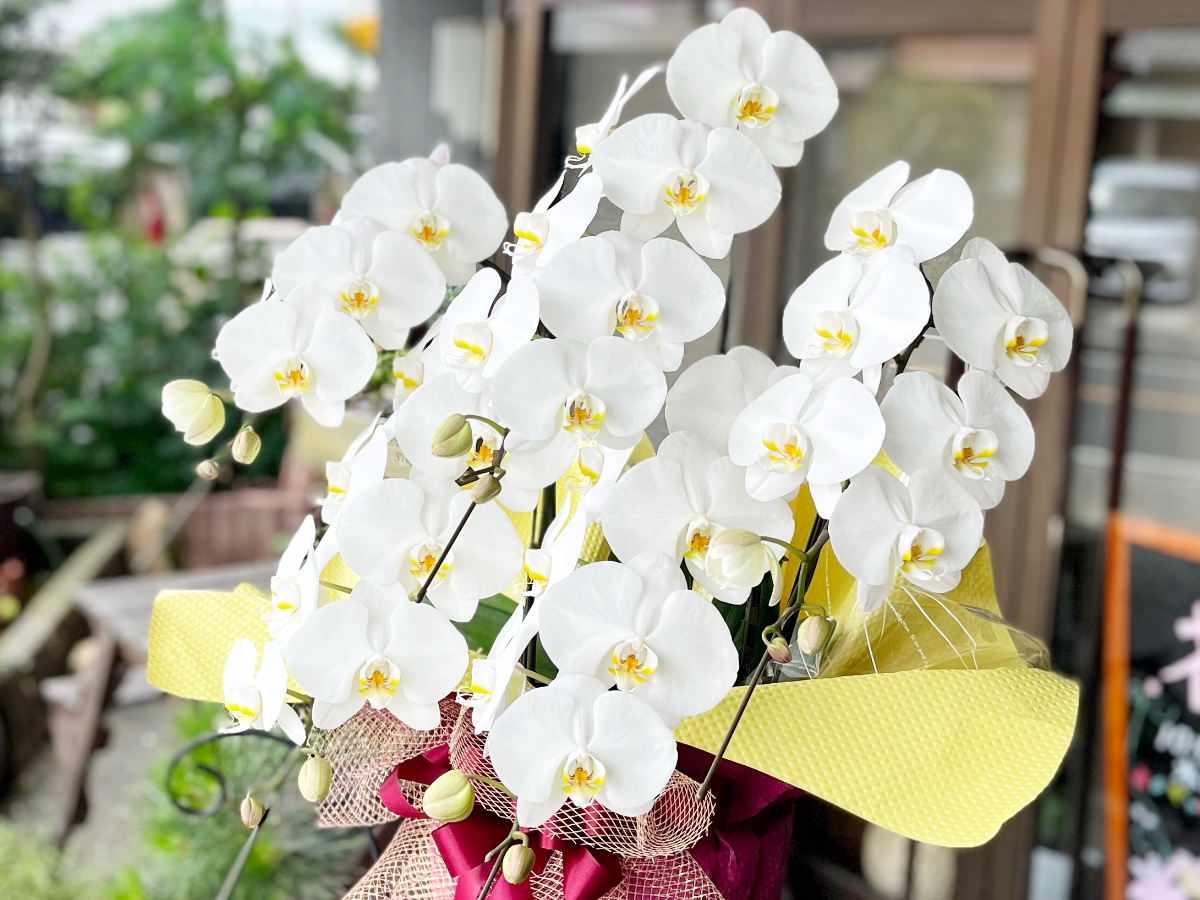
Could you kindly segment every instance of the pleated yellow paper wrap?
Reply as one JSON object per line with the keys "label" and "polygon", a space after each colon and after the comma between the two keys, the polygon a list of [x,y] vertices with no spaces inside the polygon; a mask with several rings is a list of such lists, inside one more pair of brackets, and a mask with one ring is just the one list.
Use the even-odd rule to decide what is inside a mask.
{"label": "pleated yellow paper wrap", "polygon": [[[827,609],[839,622],[816,679],[760,685],[728,749],[727,757],[772,775],[893,831],[921,841],[948,846],[974,846],[990,838],[1005,820],[1034,799],[1054,775],[1072,736],[1078,699],[1077,685],[1032,665],[1045,663],[1038,643],[1001,624],[993,590],[990,557],[985,544],[964,573],[959,588],[943,596],[920,594],[902,581],[895,584],[883,612],[865,616],[855,607],[855,583],[826,549],[805,599]],[[163,592],[156,601],[150,634],[149,681],[165,691],[182,697],[220,701],[222,668],[234,640],[245,635],[260,645],[268,637],[262,619],[268,599],[245,584],[232,592]],[[682,722],[676,730],[678,740],[713,752],[718,746],[746,688],[735,688],[715,709]],[[804,491],[793,505],[799,542],[805,539],[814,512]],[[357,579],[336,556],[322,575],[325,580],[350,587]],[[599,529],[587,536],[584,558],[595,559],[605,552]],[[785,570],[789,584],[796,574],[794,564]],[[528,535],[529,525],[517,520],[518,530]]]}

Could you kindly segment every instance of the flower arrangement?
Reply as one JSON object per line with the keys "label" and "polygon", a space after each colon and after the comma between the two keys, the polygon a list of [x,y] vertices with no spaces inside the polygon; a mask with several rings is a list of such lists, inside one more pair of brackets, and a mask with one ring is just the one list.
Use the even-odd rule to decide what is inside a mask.
{"label": "flower arrangement", "polygon": [[[190,697],[220,693],[238,729],[280,727],[310,754],[300,780],[328,823],[409,820],[355,896],[693,897],[768,896],[781,877],[792,785],[813,791],[898,831],[943,844],[979,843],[1038,792],[1057,766],[1073,728],[1075,688],[1045,671],[1042,648],[999,618],[982,533],[984,513],[1029,466],[1035,445],[1030,419],[1008,391],[1035,398],[1070,356],[1071,323],[1050,291],[984,239],[973,238],[933,290],[920,264],[955,247],[972,223],[972,194],[961,176],[940,169],[911,181],[907,163],[894,163],[850,193],[835,210],[824,239],[833,256],[796,289],[783,314],[783,339],[799,365],[781,365],[745,346],[694,363],[667,388],[689,342],[711,331],[725,311],[725,286],[707,262],[727,256],[734,236],[764,223],[781,199],[775,166],[790,166],[837,110],[837,90],[819,55],[802,39],[741,8],[686,37],[664,69],[667,87],[683,118],[648,114],[620,124],[622,106],[659,68],[621,86],[601,121],[577,130],[578,154],[532,211],[516,215],[506,266],[494,261],[510,223],[488,184],[445,154],[378,166],[353,185],[332,225],[312,228],[277,259],[263,297],[224,326],[215,347],[239,408],[252,415],[297,398],[318,422],[334,427],[388,354],[396,380],[392,404],[329,470],[321,536],[309,516],[283,556],[268,601],[247,587],[228,595],[166,594],[157,601],[149,667],[155,684]],[[170,384],[163,405],[188,441],[209,433],[220,403],[205,386]],[[907,364],[931,329],[970,366],[955,390]],[[485,597],[508,595],[513,612],[485,655],[471,653],[461,631]],[[735,825],[774,850],[748,876],[712,846],[711,836]],[[590,233],[602,201],[620,210],[620,228]],[[669,434],[654,450],[643,434],[664,409]],[[811,762],[814,748],[843,762],[823,769]]]}

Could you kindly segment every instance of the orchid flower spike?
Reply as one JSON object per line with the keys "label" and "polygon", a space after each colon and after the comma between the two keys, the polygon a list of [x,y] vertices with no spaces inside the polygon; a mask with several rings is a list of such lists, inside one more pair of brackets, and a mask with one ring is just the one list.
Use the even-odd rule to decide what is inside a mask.
{"label": "orchid flower spike", "polygon": [[1031,462],[1035,446],[1034,429],[1027,414],[991,374],[975,369],[964,374],[959,381],[957,394],[926,372],[901,373],[880,405],[887,428],[883,447],[889,458],[905,472],[942,467],[986,510],[995,507],[1003,496],[1006,482],[1022,478]]}
{"label": "orchid flower spike", "polygon": [[442,363],[456,374],[459,382],[466,390],[479,392],[511,354],[529,342],[537,328],[539,314],[538,293],[533,281],[526,276],[518,275],[512,278],[504,295],[498,297],[501,285],[498,273],[492,269],[483,269],[475,274],[451,304],[440,321],[437,348]]}
{"label": "orchid flower spike", "polygon": [[604,185],[605,195],[624,213],[620,230],[642,241],[656,237],[675,221],[684,238],[700,255],[716,259],[727,256],[734,235],[752,229],[766,221],[780,201],[781,185],[772,167],[752,141],[734,128],[715,128],[663,114],[642,115],[617,129],[592,155],[593,164]]}
{"label": "orchid flower spike", "polygon": [[486,658],[471,660],[469,689],[458,693],[459,704],[472,710],[472,724],[477,735],[489,731],[499,716],[526,690],[526,678],[516,669],[521,653],[538,632],[540,604],[535,604],[528,614],[519,604],[497,635]]}
{"label": "orchid flower spike", "polygon": [[958,585],[961,571],[974,557],[982,537],[983,515],[976,501],[942,469],[924,469],[912,474],[907,487],[897,478],[879,466],[870,466],[854,479],[834,511],[828,528],[835,558],[858,580],[857,603],[865,613],[879,609],[887,598],[895,573],[926,591],[942,594]]}
{"label": "orchid flower spike", "polygon": [[351,187],[343,199],[340,216],[361,216],[375,220],[391,231],[401,234],[426,251],[443,272],[448,284],[465,284],[475,272],[475,264],[495,253],[507,233],[508,223],[503,206],[483,177],[466,166],[424,158],[412,158],[399,162],[385,163],[366,172]]}
{"label": "orchid flower spike", "polygon": [[726,354],[705,357],[692,364],[680,374],[667,395],[665,414],[669,432],[688,431],[699,435],[724,455],[728,453],[730,428],[742,411],[768,388],[784,378],[797,372],[794,366],[778,366],[761,351],[745,346],[731,348]]}
{"label": "orchid flower spike", "polygon": [[388,429],[378,425],[378,418],[351,443],[340,460],[326,462],[327,494],[320,502],[322,520],[328,525],[334,525],[343,506],[361,491],[383,479],[388,457]]}
{"label": "orchid flower spike", "polygon": [[315,524],[312,516],[307,516],[292,538],[280,559],[276,573],[270,580],[270,611],[264,616],[271,638],[283,647],[290,636],[324,601],[324,592],[319,583],[319,573],[314,552]]}
{"label": "orchid flower spike", "polygon": [[440,724],[439,700],[454,690],[466,670],[469,657],[464,638],[444,616],[430,606],[408,602],[400,588],[361,581],[349,596],[320,608],[290,640],[287,651],[288,667],[300,688],[313,697],[313,725],[326,730],[340,727],[368,702],[374,709],[385,709],[410,728],[429,732]]}
{"label": "orchid flower spike", "polygon": [[868,255],[890,246],[905,246],[911,249],[917,263],[936,257],[953,247],[966,231],[973,219],[973,196],[962,176],[948,170],[938,169],[908,184],[910,168],[908,162],[898,161],[877,173],[847,195],[835,209],[825,235],[825,245],[829,250]]}
{"label": "orchid flower spike", "polygon": [[677,240],[661,238],[644,243],[616,230],[581,239],[563,249],[538,280],[542,320],[556,336],[584,342],[616,332],[646,354],[661,370],[676,371],[682,361],[684,344],[708,333],[718,323],[725,304],[725,291],[721,280],[696,253]]}
{"label": "orchid flower spike", "polygon": [[655,76],[664,69],[662,65],[656,65],[642,71],[634,80],[632,84],[628,84],[628,76],[622,73],[616,93],[599,122],[578,126],[575,133],[578,158],[568,158],[568,165],[586,170],[591,164],[590,156],[602,141],[606,139],[615,127],[626,104]]}
{"label": "orchid flower spike", "polygon": [[326,427],[337,427],[342,421],[346,400],[364,388],[374,371],[377,355],[371,340],[353,320],[334,309],[325,289],[309,284],[294,289],[282,302],[273,300],[252,304],[223,326],[216,339],[216,354],[222,367],[231,380],[236,406],[250,412],[261,412],[280,406],[292,397],[298,397],[315,420]]}
{"label": "orchid flower spike", "polygon": [[536,443],[553,439],[574,450],[580,440],[595,440],[606,447],[633,447],[661,409],[667,391],[663,372],[627,340],[609,335],[586,344],[562,338],[531,341],[513,353],[493,378],[491,401],[500,418],[519,436]]}
{"label": "orchid flower spike", "polygon": [[841,496],[841,483],[862,471],[877,455],[884,437],[884,423],[871,391],[852,378],[836,378],[825,387],[815,388],[809,377],[800,372],[780,380],[747,406],[731,427],[729,443],[731,460],[741,466],[746,466],[745,483],[749,496],[763,500],[789,496],[807,480],[817,512],[828,519]]}
{"label": "orchid flower spike", "polygon": [[712,126],[736,128],[752,140],[774,166],[793,166],[801,159],[804,142],[824,129],[838,108],[838,89],[818,52],[802,38],[789,31],[772,32],[761,16],[749,8],[741,8],[729,12],[721,22],[708,25],[694,31],[679,44],[667,66],[666,83],[672,100],[685,117]]}
{"label": "orchid flower spike", "polygon": [[501,781],[517,796],[517,825],[529,828],[540,827],[569,801],[581,809],[596,803],[630,818],[648,812],[669,780],[677,761],[677,748],[671,732],[649,705],[627,692],[607,690],[601,681],[586,675],[562,673],[546,688],[526,692],[493,724],[485,748]]}
{"label": "orchid flower spike", "polygon": [[420,246],[405,235],[390,231],[378,222],[359,216],[342,216],[338,225],[312,227],[277,256],[271,278],[284,297],[301,284],[318,284],[334,299],[333,306],[361,324],[365,331],[385,349],[403,348],[410,328],[425,321],[437,311],[445,295],[446,281],[440,269]]}
{"label": "orchid flower spike", "polygon": [[826,377],[853,376],[864,371],[864,383],[873,393],[878,389],[882,364],[903,351],[926,327],[930,313],[929,290],[909,248],[903,246],[886,248],[867,258],[844,254],[825,262],[795,290],[788,302],[783,315],[783,335],[789,353],[800,360],[814,360],[828,370]]}
{"label": "orchid flower spike", "polygon": [[737,679],[738,655],[722,616],[709,600],[689,589],[675,559],[662,553],[647,553],[630,558],[626,564],[604,561],[581,567],[547,591],[541,603],[540,637],[544,648],[559,670],[593,676],[604,684],[635,695],[655,709],[670,728],[684,717],[707,711],[723,699]]}
{"label": "orchid flower spike", "polygon": [[[697,435],[687,432],[674,432],[662,441],[657,455],[634,466],[619,478],[604,504],[602,526],[606,539],[618,558],[626,561],[646,551],[665,554],[677,565],[684,560],[690,573],[709,593],[726,603],[745,603],[752,584],[733,589],[715,582],[706,572],[707,551],[714,536],[728,529],[743,529],[789,541],[795,529],[792,514],[786,502],[778,497],[763,501],[747,494],[745,471]],[[765,558],[758,580],[767,568]]]}
{"label": "orchid flower spike", "polygon": [[571,192],[556,202],[566,175],[565,169],[548,192],[541,197],[531,212],[518,213],[514,220],[513,231],[517,241],[504,245],[504,252],[513,258],[513,273],[536,278],[559,251],[581,237],[594,218],[602,195],[602,185],[598,176],[592,173],[582,175]]}
{"label": "orchid flower spike", "polygon": [[[410,479],[386,479],[366,490],[343,510],[338,522],[339,549],[346,564],[366,581],[382,585],[399,584],[406,596],[414,597],[433,571],[471,501],[470,493],[462,490],[451,480],[431,477],[414,470]],[[431,603],[453,621],[470,621],[480,599],[502,592],[521,570],[523,546],[509,517],[493,503],[476,507],[437,572],[427,595]]]}
{"label": "orchid flower spike", "polygon": [[239,638],[234,643],[225,662],[223,677],[223,690],[225,706],[236,723],[222,730],[227,733],[237,733],[252,729],[269,731],[277,724],[295,744],[302,745],[306,738],[305,728],[297,713],[286,701],[288,673],[278,648],[269,642],[264,645],[261,664],[255,669],[258,653],[253,642],[246,638]]}
{"label": "orchid flower spike", "polygon": [[1064,369],[1069,359],[1073,340],[1072,324],[1066,310],[1050,290],[1021,265],[1008,262],[1001,250],[982,238],[974,238],[965,245],[961,259],[943,274],[933,298],[933,313],[938,332],[949,348],[972,367],[994,372],[1006,385],[1027,400],[1041,395],[1047,387],[1051,373]]}

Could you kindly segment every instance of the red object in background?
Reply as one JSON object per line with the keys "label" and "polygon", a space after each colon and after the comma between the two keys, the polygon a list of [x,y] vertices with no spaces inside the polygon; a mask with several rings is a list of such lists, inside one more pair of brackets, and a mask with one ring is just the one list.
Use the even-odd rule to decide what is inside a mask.
{"label": "red object in background", "polygon": [[1152,775],[1148,767],[1143,764],[1139,764],[1130,772],[1130,781],[1131,785],[1136,791],[1145,793],[1148,790]]}
{"label": "red object in background", "polygon": [[164,212],[161,200],[152,185],[141,188],[138,194],[138,204],[139,216],[142,224],[143,238],[151,243],[157,244],[162,242],[165,234]]}
{"label": "red object in background", "polygon": [[15,557],[10,557],[0,564],[0,591],[11,594],[19,594],[25,572],[25,565],[21,560]]}

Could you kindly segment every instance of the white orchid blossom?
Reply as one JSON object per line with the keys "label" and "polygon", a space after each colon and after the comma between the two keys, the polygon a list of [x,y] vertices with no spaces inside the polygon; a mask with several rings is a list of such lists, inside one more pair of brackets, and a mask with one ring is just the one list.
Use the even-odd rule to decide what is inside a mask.
{"label": "white orchid blossom", "polygon": [[778,366],[766,355],[751,347],[739,346],[731,349],[726,354],[705,357],[683,371],[669,391],[666,401],[666,419],[670,432],[689,431],[700,435],[724,455],[728,453],[730,428],[743,410],[769,387],[798,371],[795,366]]}
{"label": "white orchid blossom", "polygon": [[584,342],[617,332],[645,353],[663,371],[675,371],[682,361],[684,344],[708,333],[720,319],[725,303],[725,290],[721,280],[696,253],[678,241],[661,238],[644,243],[620,232],[612,231],[581,239],[563,249],[538,280],[542,320],[556,336]]}
{"label": "white orchid blossom", "polygon": [[559,251],[581,237],[594,218],[603,192],[602,182],[593,172],[581,176],[572,191],[562,198],[557,199],[566,175],[565,169],[548,192],[541,197],[531,212],[517,214],[513,222],[514,243],[505,245],[504,250],[513,260],[513,273],[536,278]]}
{"label": "white orchid blossom", "polygon": [[315,524],[312,516],[307,516],[290,541],[279,561],[276,573],[270,580],[270,611],[264,616],[270,636],[282,648],[296,630],[325,600],[324,589],[320,586],[317,559],[314,552]]}
{"label": "white orchid blossom", "polygon": [[857,603],[866,613],[879,609],[887,598],[895,573],[925,591],[942,594],[958,585],[961,571],[975,555],[982,535],[983,515],[976,501],[942,468],[924,469],[911,474],[907,487],[888,471],[872,465],[854,478],[834,510],[829,527],[830,543],[839,562],[858,580]]}
{"label": "white orchid blossom", "polygon": [[236,723],[222,730],[227,733],[237,733],[252,729],[270,731],[277,723],[290,740],[301,746],[306,740],[305,728],[297,713],[286,701],[288,672],[278,648],[268,641],[263,647],[261,664],[256,668],[258,652],[253,642],[246,638],[238,638],[234,643],[225,662],[223,673],[223,691],[225,707]]}
{"label": "white orchid blossom", "polygon": [[864,384],[873,392],[879,387],[881,365],[901,352],[926,328],[930,313],[929,290],[909,248],[903,246],[884,249],[866,259],[845,253],[824,263],[796,289],[789,300],[783,315],[783,335],[788,351],[797,359],[817,361],[831,370],[829,374],[852,376],[862,371]]}
{"label": "white orchid blossom", "polygon": [[712,258],[726,257],[734,235],[762,225],[778,205],[782,188],[772,166],[748,137],[731,128],[715,128],[663,114],[650,114],[639,117],[615,130],[592,155],[593,167],[603,180],[605,195],[624,213],[620,230],[643,241],[655,237],[675,222],[685,239],[701,255]]}
{"label": "white orchid blossom", "polygon": [[911,249],[919,263],[939,255],[953,247],[966,231],[973,219],[973,196],[962,176],[949,170],[937,169],[908,184],[910,168],[908,162],[898,161],[877,173],[847,195],[835,209],[825,235],[825,245],[829,250],[868,255],[889,246],[905,246]]}
{"label": "white orchid blossom", "polygon": [[1006,482],[1022,478],[1031,463],[1035,445],[1034,430],[1028,416],[991,374],[974,369],[961,376],[957,394],[925,371],[901,374],[880,405],[887,428],[883,447],[889,458],[906,473],[928,468],[943,467],[985,510],[995,507],[1003,496]]}
{"label": "white orchid blossom", "polygon": [[625,564],[603,561],[582,567],[548,590],[541,603],[540,636],[543,647],[560,671],[594,676],[604,684],[635,695],[654,708],[671,728],[684,717],[707,711],[723,699],[737,679],[738,655],[722,616],[708,599],[689,589],[676,560],[666,554],[651,552],[632,557]]}
{"label": "white orchid blossom", "polygon": [[420,354],[411,352],[401,356],[393,357],[393,411],[397,411],[411,395],[425,380],[425,363]]}
{"label": "white orchid blossom", "polygon": [[[429,578],[471,501],[470,493],[461,490],[452,480],[423,476],[415,470],[409,479],[387,479],[367,489],[342,511],[337,527],[339,549],[345,563],[365,580],[382,585],[399,583],[407,596],[414,596]],[[470,621],[480,599],[503,591],[521,570],[523,547],[508,516],[496,504],[484,504],[475,509],[434,577],[427,595],[431,603],[453,621]]]}
{"label": "white orchid blossom", "polygon": [[961,259],[944,273],[934,294],[933,309],[936,328],[948,347],[971,367],[995,372],[1004,383],[1024,398],[1036,398],[1045,391],[1051,374],[1066,367],[1073,340],[1072,324],[1066,310],[1052,292],[1020,264],[1009,263],[1002,252],[983,238],[974,238],[965,245]]}
{"label": "white orchid blossom", "polygon": [[503,296],[498,297],[501,285],[498,273],[491,269],[484,269],[474,275],[450,305],[440,321],[436,347],[442,363],[456,374],[460,384],[468,390],[479,392],[511,354],[529,342],[536,330],[539,316],[538,293],[533,281],[525,276],[513,276]]}
{"label": "white orchid blossom", "polygon": [[580,440],[595,440],[605,446],[617,448],[633,447],[662,407],[667,389],[662,371],[628,341],[617,337],[601,337],[587,344],[560,338],[535,340],[515,351],[493,378],[491,402],[500,419],[519,436],[534,442],[553,440],[574,450]]}
{"label": "white orchid blossom", "polygon": [[509,224],[503,206],[483,177],[466,166],[422,158],[413,158],[398,162],[385,163],[363,174],[348,191],[342,201],[341,216],[361,216],[377,221],[392,231],[404,235],[430,254],[452,286],[466,283],[475,271],[475,264],[495,253],[503,240]]}
{"label": "white orchid blossom", "polygon": [[325,288],[308,283],[292,290],[283,301],[271,300],[252,304],[223,326],[216,339],[216,356],[232,383],[236,406],[250,412],[261,412],[280,406],[292,397],[298,397],[315,420],[326,427],[337,427],[342,421],[346,400],[364,388],[374,371],[377,355],[371,340],[353,320],[336,310]]}
{"label": "white orchid blossom", "polygon": [[409,602],[400,588],[360,581],[349,596],[318,609],[291,639],[287,651],[287,665],[298,685],[313,698],[313,725],[324,730],[340,727],[368,702],[374,709],[385,709],[410,728],[429,732],[440,724],[439,700],[454,691],[467,667],[469,657],[465,640],[449,621],[431,606]]}
{"label": "white orchid blossom", "polygon": [[804,142],[824,129],[838,108],[838,89],[817,50],[791,31],[772,32],[760,15],[747,7],[730,11],[721,22],[708,25],[694,31],[679,44],[667,66],[666,83],[672,100],[684,116],[711,126],[735,127],[754,142],[772,165],[793,166],[801,159]]}
{"label": "white orchid blossom", "polygon": [[425,321],[436,312],[445,296],[446,282],[441,270],[418,244],[406,236],[387,229],[378,222],[359,216],[342,216],[336,226],[318,226],[307,230],[276,258],[271,279],[284,297],[301,284],[321,284],[334,300],[334,307],[360,322],[365,331],[385,349],[403,348],[410,328]]}
{"label": "white orchid blossom", "polygon": [[594,151],[609,135],[615,127],[626,104],[656,75],[663,70],[663,66],[657,65],[643,70],[630,85],[626,74],[621,75],[616,93],[599,122],[586,124],[576,128],[575,135],[578,158],[568,158],[568,166],[585,170],[591,166],[590,156]]}
{"label": "white orchid blossom", "polygon": [[[758,500],[747,494],[745,471],[698,436],[687,432],[674,432],[662,441],[657,456],[637,464],[619,478],[604,504],[602,522],[605,537],[618,558],[626,561],[644,552],[662,553],[672,558],[677,566],[682,559],[693,577],[713,596],[730,603],[745,603],[752,585],[741,588],[724,587],[709,577],[705,569],[708,545],[715,535],[727,529],[742,529],[788,541],[795,530],[791,510],[783,499]],[[765,559],[759,580],[766,569]]]}
{"label": "white orchid blossom", "polygon": [[386,427],[378,427],[378,419],[350,444],[340,460],[326,462],[326,474],[327,488],[326,496],[320,501],[322,520],[328,525],[334,525],[343,506],[359,492],[383,479],[388,457],[388,436]]}
{"label": "white orchid blossom", "polygon": [[485,748],[501,781],[517,796],[517,823],[522,827],[540,827],[568,801],[583,809],[595,803],[630,818],[648,811],[672,774],[677,760],[677,748],[671,732],[651,707],[630,693],[607,690],[602,682],[590,676],[562,673],[547,687],[525,693],[493,724]]}
{"label": "white orchid blossom", "polygon": [[535,604],[527,613],[519,604],[496,637],[485,659],[471,659],[469,688],[459,692],[458,703],[472,710],[472,723],[476,734],[482,734],[490,730],[497,719],[526,689],[526,677],[516,670],[521,653],[538,632],[540,604]]}
{"label": "white orchid blossom", "polygon": [[857,381],[843,376],[818,389],[803,372],[784,377],[747,406],[731,427],[728,453],[733,462],[745,467],[746,490],[753,498],[766,500],[791,495],[807,480],[816,509],[827,519],[839,499],[841,482],[861,472],[875,458],[882,445],[885,426],[872,392]]}

